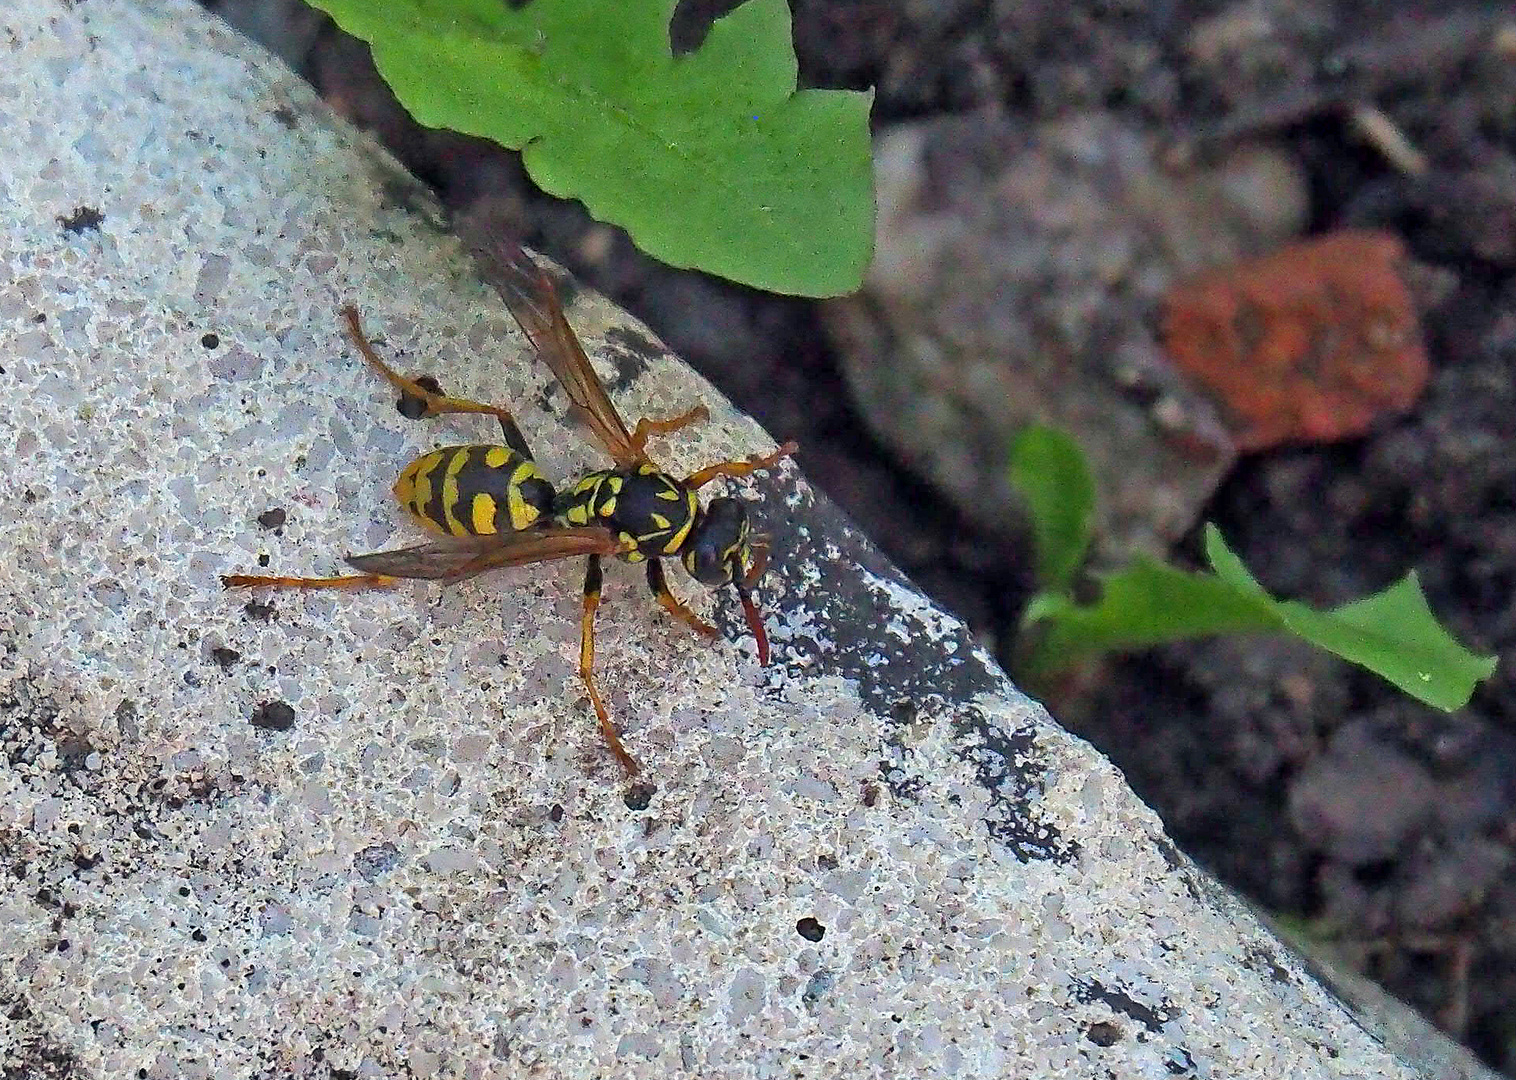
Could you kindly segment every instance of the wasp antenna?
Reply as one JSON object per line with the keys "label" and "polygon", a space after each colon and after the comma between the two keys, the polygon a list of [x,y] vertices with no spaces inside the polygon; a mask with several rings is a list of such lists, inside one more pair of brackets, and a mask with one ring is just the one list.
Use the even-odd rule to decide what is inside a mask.
{"label": "wasp antenna", "polygon": [[749,628],[755,640],[760,665],[767,666],[769,659],[769,643],[761,615],[752,597],[747,578],[734,577],[733,584],[739,596]]}

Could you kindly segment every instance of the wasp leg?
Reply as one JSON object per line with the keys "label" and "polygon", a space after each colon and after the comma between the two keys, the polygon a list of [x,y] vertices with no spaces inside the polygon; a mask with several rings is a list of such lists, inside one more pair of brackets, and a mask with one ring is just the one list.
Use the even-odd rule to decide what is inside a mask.
{"label": "wasp leg", "polygon": [[714,638],[718,636],[716,629],[705,622],[672,594],[667,584],[660,558],[649,558],[646,564],[646,572],[648,585],[654,596],[663,608],[676,618],[684,622],[693,630],[703,636]]}
{"label": "wasp leg", "polygon": [[583,607],[581,625],[581,643],[580,674],[598,719],[602,734],[609,748],[630,777],[636,775],[641,771],[639,763],[625,748],[596,689],[593,676],[594,634],[594,616],[599,605],[603,579],[600,555],[588,556],[583,591]]}
{"label": "wasp leg", "polygon": [[697,489],[718,476],[739,477],[770,468],[779,461],[794,454],[798,449],[798,444],[792,441],[783,444],[771,454],[751,457],[743,461],[731,461],[719,462],[690,475],[684,480],[684,484],[692,490]]}
{"label": "wasp leg", "polygon": [[393,586],[402,579],[392,576],[376,574],[361,574],[319,578],[243,575],[223,575],[221,581],[225,588],[250,587],[269,587],[307,589],[340,588],[380,588]]}
{"label": "wasp leg", "polygon": [[665,435],[679,430],[692,423],[704,421],[710,417],[705,405],[697,405],[681,414],[668,419],[658,420],[643,418],[639,420],[631,437],[631,445],[638,454],[642,453],[648,439],[653,435]]}
{"label": "wasp leg", "polygon": [[[421,403],[420,413],[413,418],[430,417],[447,413],[466,413],[494,415],[500,423],[506,445],[531,460],[532,454],[511,413],[506,408],[448,396],[433,389],[420,380],[403,377],[380,358],[363,332],[356,309],[351,304],[341,308],[350,336],[366,361],[402,395],[402,399]],[[435,387],[435,381],[428,379]]]}

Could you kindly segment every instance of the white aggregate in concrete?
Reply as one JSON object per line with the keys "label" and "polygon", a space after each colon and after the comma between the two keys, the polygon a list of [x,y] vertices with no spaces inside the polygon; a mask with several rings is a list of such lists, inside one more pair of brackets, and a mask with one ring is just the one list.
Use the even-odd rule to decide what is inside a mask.
{"label": "white aggregate in concrete", "polygon": [[[352,300],[398,363],[446,373],[449,389],[512,402],[549,476],[601,464],[542,404],[546,381],[497,303],[425,212],[385,196],[388,161],[331,118],[294,77],[181,2],[11,0],[0,20],[0,905],[0,1063],[74,1077],[1388,1077],[1409,1076],[1261,931],[1164,858],[1159,825],[1108,764],[1008,691],[971,703],[988,729],[1016,733],[1041,787],[1010,809],[981,779],[952,702],[903,724],[872,712],[853,681],[829,668],[823,605],[852,568],[820,558],[786,571],[801,604],[773,630],[779,665],[759,670],[747,643],[698,644],[647,604],[636,568],[610,568],[599,664],[607,701],[659,785],[648,809],[631,811],[575,682],[578,566],[509,572],[450,589],[411,584],[388,594],[275,596],[265,622],[217,585],[225,571],[332,572],[340,554],[413,539],[388,500],[388,484],[408,456],[434,444],[487,437],[483,420],[409,424],[341,337],[335,311]],[[718,411],[717,421],[658,448],[676,470],[772,445],[748,422]],[[878,578],[898,617],[857,633],[934,649],[958,627],[905,589]],[[622,393],[627,414],[668,414],[710,394],[674,362],[662,362]],[[1021,860],[981,822],[1015,812],[1060,836],[1067,857]],[[614,316],[603,303],[572,310],[593,351]],[[105,215],[98,228],[67,232],[57,219],[85,205]],[[252,725],[267,701],[294,710],[288,731]],[[792,468],[777,483],[797,508],[811,497]],[[272,507],[288,513],[275,531],[255,519]],[[825,928],[818,942],[796,932],[807,917]]]}

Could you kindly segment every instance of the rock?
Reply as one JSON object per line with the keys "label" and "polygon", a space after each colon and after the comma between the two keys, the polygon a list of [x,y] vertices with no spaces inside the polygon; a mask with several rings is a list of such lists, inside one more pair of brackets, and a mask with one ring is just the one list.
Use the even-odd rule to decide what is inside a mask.
{"label": "rock", "polygon": [[1370,721],[1351,723],[1335,734],[1327,753],[1309,763],[1292,782],[1289,798],[1290,815],[1297,830],[1329,858],[1357,867],[1392,858],[1406,839],[1432,819],[1437,788],[1431,776],[1421,764],[1394,747]]}
{"label": "rock", "polygon": [[1111,561],[1138,550],[1158,554],[1187,529],[1234,457],[1233,445],[1210,406],[1163,357],[1152,336],[1152,319],[1165,290],[1178,278],[1267,249],[1303,226],[1305,183],[1291,158],[1267,144],[1244,144],[1216,165],[1165,165],[1158,139],[1106,115],[1094,115],[1029,128],[1005,117],[981,115],[902,125],[877,140],[876,183],[880,205],[875,258],[862,295],[829,304],[828,313],[856,399],[874,427],[907,464],[951,494],[979,524],[1010,532],[1017,506],[1005,474],[1011,439],[1029,421],[1051,424],[1077,436],[1095,471],[1104,556]]}
{"label": "rock", "polygon": [[[332,569],[343,552],[401,540],[386,488],[409,454],[487,430],[467,416],[423,427],[403,419],[342,336],[336,310],[356,303],[383,351],[405,369],[443,372],[449,389],[511,403],[547,474],[569,476],[601,460],[568,432],[561,400],[415,184],[331,115],[288,73],[185,3],[73,5],[17,0],[0,84],[0,369],[0,844],[6,872],[0,891],[0,1070],[19,1076],[706,1076],[815,1075],[1417,1077],[1435,1039],[1368,1031],[1234,901],[1174,849],[1113,768],[1015,691],[958,624],[923,600],[790,468],[761,482],[776,564],[762,588],[777,663],[758,669],[729,606],[691,599],[733,639],[708,645],[667,624],[623,566],[609,568],[598,655],[602,688],[655,786],[629,791],[604,751],[575,681],[578,566],[547,565],[459,585],[245,600],[222,591],[217,575],[261,565],[292,572]],[[581,292],[569,311],[629,415],[665,415],[704,399],[713,422],[658,449],[679,469],[773,445],[604,301]],[[56,217],[92,206],[99,227],[65,232]],[[278,701],[287,724],[250,725],[257,704]],[[258,521],[271,506],[287,511],[277,530]],[[249,364],[217,366],[234,346]]]}
{"label": "rock", "polygon": [[1239,450],[1257,451],[1288,443],[1337,441],[1366,434],[1377,421],[1410,410],[1427,384],[1429,366],[1415,305],[1402,272],[1408,256],[1397,236],[1380,230],[1345,230],[1292,244],[1260,258],[1210,272],[1180,284],[1166,298],[1163,316],[1164,346],[1179,367],[1216,398]]}

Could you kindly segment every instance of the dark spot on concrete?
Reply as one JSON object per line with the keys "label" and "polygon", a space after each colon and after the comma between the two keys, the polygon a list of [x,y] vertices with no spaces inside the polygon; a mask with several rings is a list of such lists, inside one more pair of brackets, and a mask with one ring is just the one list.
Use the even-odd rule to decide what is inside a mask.
{"label": "dark spot on concrete", "polygon": [[267,622],[272,620],[276,614],[276,608],[271,604],[256,600],[250,600],[243,608],[248,617],[257,621]]}
{"label": "dark spot on concrete", "polygon": [[627,790],[624,797],[624,802],[629,810],[640,811],[647,809],[656,790],[656,785],[648,782],[639,782],[631,785]]}
{"label": "dark spot on concrete", "polygon": [[550,809],[548,816],[550,821],[556,824],[562,821],[565,812],[562,805],[555,803]]}
{"label": "dark spot on concrete", "polygon": [[272,508],[259,514],[256,520],[262,528],[270,530],[283,526],[287,520],[287,512],[282,508]]}
{"label": "dark spot on concrete", "polygon": [[294,708],[282,701],[262,702],[254,709],[250,719],[252,725],[263,730],[278,731],[287,731],[293,727],[296,714]]}
{"label": "dark spot on concrete", "polygon": [[354,858],[354,870],[366,880],[372,881],[396,867],[400,861],[399,849],[392,843],[386,842],[379,844],[371,845],[359,851]]}
{"label": "dark spot on concrete", "polygon": [[219,347],[220,343],[220,339],[218,335],[214,333],[207,333],[202,336],[201,341],[202,346],[207,349],[215,349]]}
{"label": "dark spot on concrete", "polygon": [[614,399],[632,387],[648,368],[647,362],[639,355],[620,348],[601,349],[598,356],[611,362],[614,368],[614,373],[606,384],[606,390]]}
{"label": "dark spot on concrete", "polygon": [[1161,1033],[1162,1026],[1174,1017],[1176,1011],[1169,1005],[1163,1004],[1155,1008],[1142,1003],[1121,989],[1109,989],[1096,980],[1076,980],[1072,987],[1075,999],[1083,1003],[1101,1002],[1113,1010],[1141,1024],[1151,1033]]}
{"label": "dark spot on concrete", "polygon": [[600,356],[611,361],[615,367],[615,374],[608,389],[617,392],[627,389],[648,370],[652,362],[668,354],[645,336],[628,327],[616,326],[606,332],[607,346],[600,351]]}
{"label": "dark spot on concrete", "polygon": [[209,651],[212,661],[225,670],[229,669],[241,659],[241,655],[238,651],[222,646],[215,646]]}
{"label": "dark spot on concrete", "polygon": [[812,917],[804,917],[797,921],[796,926],[797,933],[808,941],[817,942],[821,941],[825,933],[825,927]]}
{"label": "dark spot on concrete", "polygon": [[289,130],[294,130],[297,126],[297,117],[293,109],[288,106],[279,106],[270,111],[270,116],[279,124]]}
{"label": "dark spot on concrete", "polygon": [[135,739],[139,732],[137,723],[139,715],[135,702],[129,699],[123,699],[114,710],[114,717],[118,725],[118,729],[122,737],[126,739]]}
{"label": "dark spot on concrete", "polygon": [[[1181,1046],[1172,1049],[1164,1062],[1166,1070],[1173,1076],[1192,1075],[1195,1071],[1195,1062],[1189,1052]],[[1337,1056],[1333,1053],[1328,1056]]]}
{"label": "dark spot on concrete", "polygon": [[607,340],[637,355],[647,364],[667,355],[667,351],[631,326],[614,326],[606,334]]}
{"label": "dark spot on concrete", "polygon": [[808,1006],[813,1006],[835,985],[835,978],[831,973],[824,970],[820,970],[813,974],[809,980],[802,994],[802,1002]]}
{"label": "dark spot on concrete", "polygon": [[72,773],[85,770],[87,757],[96,751],[94,746],[84,736],[73,733],[60,733],[56,746],[56,754],[65,773]]}
{"label": "dark spot on concrete", "polygon": [[65,234],[77,235],[89,230],[98,231],[106,217],[96,208],[82,205],[76,207],[70,215],[58,215],[56,220]]}
{"label": "dark spot on concrete", "polygon": [[[986,822],[993,836],[1020,859],[1065,862],[1077,857],[1078,847],[1041,819],[1037,810],[1043,766],[1033,723],[1012,729],[969,704],[980,694],[1012,699],[1016,690],[961,625],[946,619],[931,626],[896,609],[894,599],[877,583],[888,582],[919,596],[919,591],[824,497],[794,500],[793,480],[765,475],[752,483],[766,510],[783,505],[783,527],[773,528],[773,577],[783,579],[788,566],[839,564],[860,567],[866,574],[840,574],[828,580],[826,601],[820,605],[799,582],[789,589],[776,580],[764,594],[781,615],[803,611],[815,630],[792,638],[786,652],[811,658],[823,657],[825,671],[854,680],[865,704],[875,715],[887,718],[887,743],[899,743],[913,726],[945,720],[954,728],[961,754],[995,798]],[[915,801],[934,780],[885,763],[879,780],[898,800]],[[738,633],[738,615],[722,610],[717,619],[729,636]],[[904,621],[911,628],[904,636],[878,632],[893,620]]]}
{"label": "dark spot on concrete", "polygon": [[1090,1024],[1086,1030],[1086,1038],[1096,1045],[1103,1047],[1109,1047],[1120,1041],[1122,1034],[1121,1028],[1117,1024],[1107,1021],[1101,1021]]}

